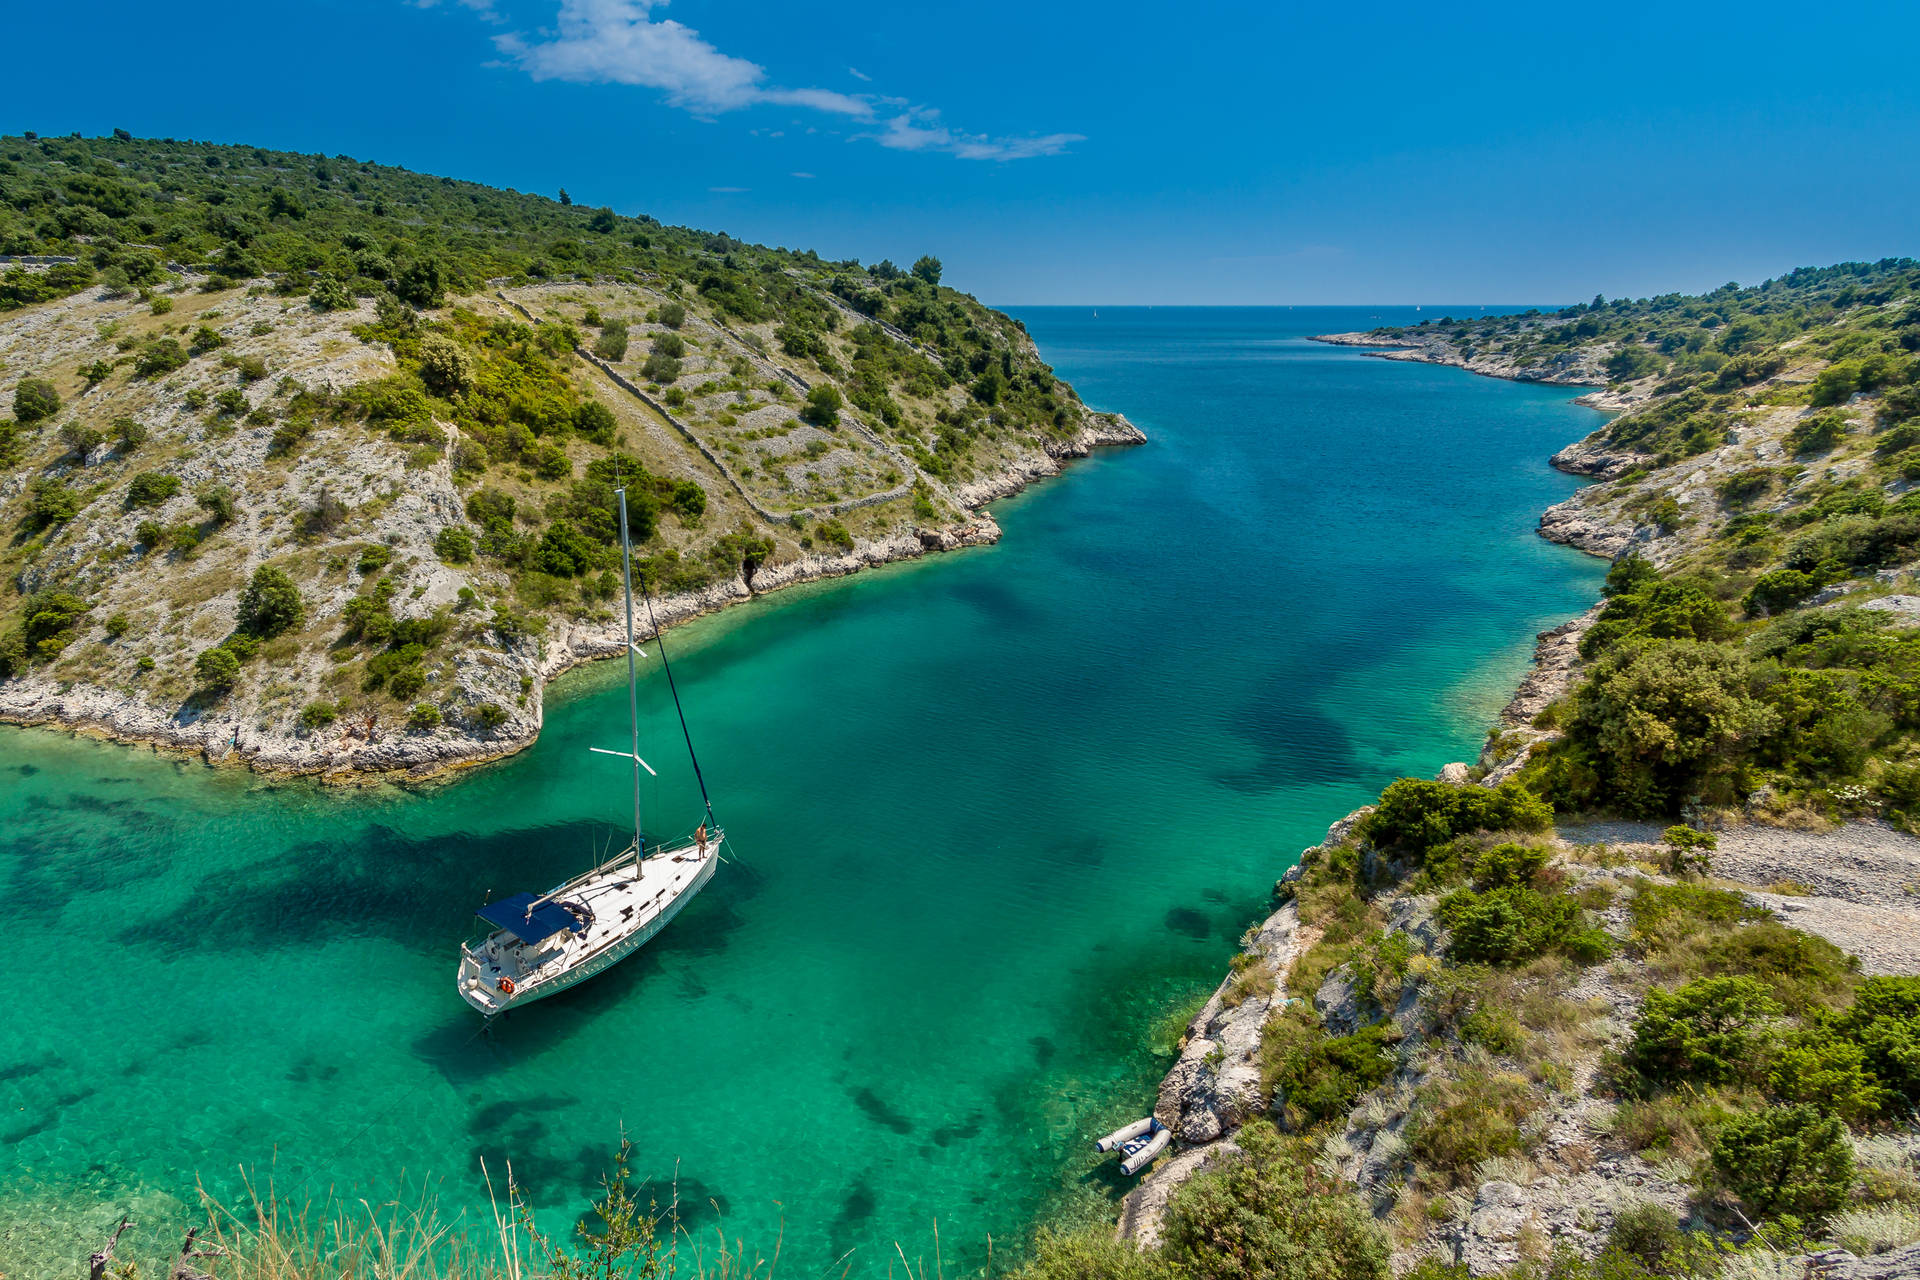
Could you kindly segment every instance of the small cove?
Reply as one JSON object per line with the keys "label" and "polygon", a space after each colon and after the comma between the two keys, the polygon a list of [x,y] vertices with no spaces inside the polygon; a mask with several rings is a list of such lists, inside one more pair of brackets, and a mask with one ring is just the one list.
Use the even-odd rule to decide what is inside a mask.
{"label": "small cove", "polygon": [[[1163,1062],[1148,1047],[1163,1010],[1211,984],[1297,850],[1394,776],[1468,758],[1526,664],[1532,636],[1592,601],[1604,566],[1534,536],[1537,512],[1576,487],[1543,459],[1599,422],[1563,389],[1512,384],[1310,344],[1305,334],[1418,319],[1404,309],[1017,309],[1048,358],[1092,405],[1127,412],[1151,443],[1097,456],[997,507],[1005,542],[782,593],[668,636],[710,784],[739,856],[658,942],[608,976],[515,1016],[487,1038],[451,989],[454,952],[484,894],[547,887],[614,839],[626,795],[619,765],[585,750],[622,739],[625,688],[605,664],[561,683],[536,747],[442,787],[344,796],[33,731],[0,731],[0,869],[20,956],[0,1037],[0,1142],[12,1155],[0,1223],[0,1268],[67,1273],[124,1212],[163,1225],[196,1179],[230,1196],[242,1165],[318,1195],[392,1195],[427,1181],[451,1213],[484,1209],[478,1162],[512,1167],[553,1229],[580,1213],[625,1125],[642,1173],[678,1182],[691,1224],[770,1249],[784,1219],[783,1267],[815,1274],[849,1250],[853,1276],[884,1274],[892,1242],[930,1254],[936,1218],[945,1256],[971,1266],[1019,1239],[1037,1211],[1096,1208],[1113,1183],[1084,1153],[1086,1138],[1145,1108]],[[651,827],[673,835],[697,822],[696,795],[657,671],[642,687]]]}

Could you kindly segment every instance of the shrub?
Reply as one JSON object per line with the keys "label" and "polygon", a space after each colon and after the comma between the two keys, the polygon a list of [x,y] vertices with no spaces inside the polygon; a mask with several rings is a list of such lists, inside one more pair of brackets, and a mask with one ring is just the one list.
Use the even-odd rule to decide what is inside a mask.
{"label": "shrub", "polygon": [[1704,874],[1710,869],[1711,854],[1717,847],[1717,837],[1713,832],[1700,830],[1684,825],[1673,825],[1666,828],[1662,836],[1662,842],[1668,849],[1668,869],[1675,874],[1689,873]]}
{"label": "shrub", "polygon": [[44,420],[59,412],[62,402],[57,390],[49,380],[42,378],[25,378],[20,381],[15,390],[13,404],[15,418],[22,424],[29,425]]}
{"label": "shrub", "polygon": [[1461,786],[1422,779],[1401,778],[1386,787],[1374,811],[1361,822],[1360,835],[1381,847],[1398,849],[1417,858],[1460,835],[1480,830],[1543,831],[1551,825],[1552,810],[1517,782],[1509,781],[1493,789],[1470,785]]}
{"label": "shrub", "polygon": [[1291,1018],[1269,1024],[1260,1047],[1264,1084],[1273,1091],[1274,1108],[1282,1114],[1290,1128],[1303,1129],[1344,1117],[1359,1097],[1384,1082],[1392,1070],[1391,1027],[1381,1022],[1346,1036],[1328,1037],[1312,1019]]}
{"label": "shrub", "polygon": [[392,549],[384,544],[370,544],[362,549],[356,561],[356,570],[362,574],[374,573],[392,561]]}
{"label": "shrub", "polygon": [[1673,639],[1609,650],[1573,695],[1565,739],[1528,771],[1558,802],[1581,808],[1603,803],[1633,815],[1672,814],[1687,797],[1704,794],[1715,798],[1731,791],[1731,776],[1744,751],[1777,725],[1777,715],[1754,695],[1752,672],[1744,655],[1719,645]]}
{"label": "shrub", "polygon": [[827,426],[835,423],[844,401],[838,389],[830,384],[822,383],[814,386],[809,392],[800,414],[803,420],[816,425]]}
{"label": "shrub", "polygon": [[618,421],[610,408],[598,401],[589,399],[582,402],[574,411],[572,420],[574,429],[585,439],[607,446],[612,446]]}
{"label": "shrub", "polygon": [[677,330],[684,325],[686,318],[686,310],[680,302],[668,302],[660,307],[658,313],[658,321],[667,328]]}
{"label": "shrub", "polygon": [[157,296],[152,298],[149,304],[150,313],[156,316],[169,314],[173,309],[174,305],[172,299],[164,296]]}
{"label": "shrub", "polygon": [[151,472],[142,472],[135,475],[129,485],[125,503],[129,507],[147,507],[160,505],[178,494],[182,486],[179,477]]}
{"label": "shrub", "polygon": [[339,714],[339,709],[332,703],[322,700],[308,703],[299,716],[299,724],[309,732],[321,729],[335,721]]}
{"label": "shrub", "polygon": [[641,369],[642,377],[651,382],[666,384],[673,382],[680,376],[681,368],[679,361],[658,352],[654,352],[648,356]]}
{"label": "shrub", "polygon": [[356,300],[345,284],[332,275],[321,275],[309,293],[309,302],[314,310],[322,312],[351,309],[356,305]]}
{"label": "shrub", "polygon": [[1628,908],[1633,937],[1643,945],[1654,946],[1670,943],[1701,929],[1727,928],[1747,922],[1771,920],[1770,914],[1752,905],[1738,892],[1685,883],[1664,885],[1645,880],[1638,885]]}
{"label": "shrub", "polygon": [[1545,894],[1527,886],[1509,885],[1481,893],[1459,889],[1441,901],[1439,917],[1451,928],[1447,955],[1458,962],[1504,965],[1522,964],[1547,953],[1560,952],[1588,964],[1609,955],[1612,946],[1602,930],[1586,925],[1584,912],[1574,899],[1564,894]]}
{"label": "shrub", "polygon": [[685,356],[687,348],[685,340],[676,332],[669,332],[654,336],[650,349],[655,353],[678,360]]}
{"label": "shrub", "polygon": [[1653,1085],[1728,1084],[1757,1077],[1770,1021],[1784,1011],[1762,983],[1745,975],[1701,978],[1672,991],[1656,987],[1648,991],[1624,1060],[1645,1081]]}
{"label": "shrub", "polygon": [[1165,1219],[1163,1257],[1195,1280],[1312,1280],[1334,1275],[1346,1280],[1390,1280],[1389,1247],[1384,1232],[1343,1184],[1319,1172],[1310,1152],[1281,1138],[1268,1124],[1256,1120],[1240,1129],[1237,1140],[1242,1152],[1223,1166],[1200,1172],[1173,1194]]}
{"label": "shrub", "polygon": [[420,703],[413,706],[408,713],[407,724],[410,730],[418,732],[431,731],[441,723],[441,714],[437,707],[429,703]]}
{"label": "shrub", "polygon": [[78,461],[84,463],[90,455],[104,440],[104,433],[89,424],[78,421],[70,421],[62,426],[60,433],[62,441]]}
{"label": "shrub", "polygon": [[112,424],[115,433],[118,450],[122,453],[127,453],[136,449],[147,441],[149,433],[144,424],[129,416],[115,418]]}
{"label": "shrub", "polygon": [[1175,1273],[1156,1252],[1142,1250],[1129,1241],[1116,1239],[1111,1228],[1093,1228],[1067,1233],[1044,1227],[1038,1232],[1028,1259],[1014,1275],[1014,1280],[1174,1280]]}
{"label": "shrub", "polygon": [[263,565],[256,570],[240,598],[238,616],[240,630],[261,638],[270,638],[298,628],[303,624],[305,605],[298,588],[283,569]]}
{"label": "shrub", "polygon": [[1735,1116],[1722,1128],[1709,1153],[1715,1178],[1760,1217],[1785,1213],[1804,1218],[1822,1214],[1844,1203],[1854,1176],[1854,1157],[1840,1120],[1823,1116],[1812,1106],[1802,1104],[1768,1109],[1749,1115]]}
{"label": "shrub", "polygon": [[1802,1014],[1819,1007],[1843,1003],[1853,994],[1860,962],[1824,938],[1792,929],[1768,917],[1736,928],[1697,951],[1697,963],[1705,975],[1742,974],[1764,981],[1789,1013]]}
{"label": "shrub", "polygon": [[625,358],[629,342],[629,333],[628,326],[623,320],[608,320],[594,343],[594,352],[601,358],[610,362],[619,362]]}
{"label": "shrub", "polygon": [[194,355],[217,349],[227,344],[226,338],[216,330],[207,325],[200,325],[193,333],[189,342],[189,349]]}
{"label": "shrub", "polygon": [[1766,1075],[1769,1094],[1785,1103],[1803,1103],[1815,1107],[1821,1114],[1835,1116],[1852,1125],[1874,1119],[1891,1095],[1866,1067],[1864,1047],[1824,1026],[1816,1026],[1794,1033],[1776,1050]]}
{"label": "shrub", "polygon": [[474,552],[474,540],[470,532],[463,527],[450,525],[442,528],[436,536],[434,545],[436,554],[442,561],[452,564],[465,564],[472,560]]}
{"label": "shrub", "polygon": [[1547,848],[1503,842],[1478,854],[1474,860],[1471,877],[1473,888],[1482,891],[1510,887],[1532,887],[1550,858]]}
{"label": "shrub", "polygon": [[1844,414],[1837,411],[1814,413],[1797,424],[1787,433],[1786,442],[1792,454],[1799,456],[1830,451],[1847,431],[1849,421]]}
{"label": "shrub", "polygon": [[1841,1032],[1862,1045],[1867,1065],[1882,1083],[1905,1100],[1909,1106],[1920,1106],[1920,977],[1875,976],[1861,983],[1852,1006],[1835,1024]]}
{"label": "shrub", "polygon": [[830,518],[821,521],[815,529],[821,540],[843,552],[851,551],[856,543],[853,536],[843,523],[836,519]]}
{"label": "shrub", "polygon": [[0,637],[0,676],[14,676],[30,664],[55,659],[76,637],[78,627],[91,609],[85,600],[67,591],[45,589],[28,596],[21,611],[22,621]]}
{"label": "shrub", "polygon": [[79,495],[59,481],[48,477],[37,477],[29,482],[29,496],[27,508],[27,520],[31,528],[40,529],[70,520],[77,514],[80,508]]}
{"label": "shrub", "polygon": [[401,665],[387,677],[387,688],[394,698],[404,701],[420,691],[426,683],[425,671],[417,664]]}
{"label": "shrub", "polygon": [[102,626],[107,639],[111,642],[119,639],[131,628],[132,622],[128,615],[123,612],[115,612]]}
{"label": "shrub", "polygon": [[1801,570],[1781,569],[1762,574],[1743,598],[1743,606],[1748,615],[1756,617],[1779,613],[1791,608],[1814,595],[1822,584],[1818,576]]}
{"label": "shrub", "polygon": [[473,357],[451,338],[439,333],[428,333],[420,342],[420,377],[429,389],[440,395],[451,397],[469,388],[474,381],[475,367]]}
{"label": "shrub", "polygon": [[195,663],[195,675],[206,690],[217,693],[223,693],[231,689],[238,679],[240,672],[240,662],[232,650],[222,645],[207,649],[198,656]]}
{"label": "shrub", "polygon": [[158,377],[183,367],[188,361],[188,354],[174,338],[154,338],[143,345],[135,363],[135,375],[145,378]]}
{"label": "shrub", "polygon": [[202,488],[196,492],[196,501],[215,524],[224,526],[234,519],[237,508],[231,489],[224,485],[214,484]]}
{"label": "shrub", "polygon": [[489,701],[478,704],[473,711],[473,720],[482,729],[490,732],[505,724],[509,718],[509,714],[495,703]]}

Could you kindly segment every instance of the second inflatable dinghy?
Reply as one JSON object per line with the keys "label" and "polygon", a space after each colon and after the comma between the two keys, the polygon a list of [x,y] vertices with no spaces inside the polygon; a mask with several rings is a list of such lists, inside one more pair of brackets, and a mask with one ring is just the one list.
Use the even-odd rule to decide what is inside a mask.
{"label": "second inflatable dinghy", "polygon": [[1172,1132],[1150,1115],[1116,1130],[1097,1141],[1096,1150],[1103,1152],[1117,1152],[1121,1157],[1120,1166],[1124,1174],[1131,1176],[1136,1174],[1171,1145]]}

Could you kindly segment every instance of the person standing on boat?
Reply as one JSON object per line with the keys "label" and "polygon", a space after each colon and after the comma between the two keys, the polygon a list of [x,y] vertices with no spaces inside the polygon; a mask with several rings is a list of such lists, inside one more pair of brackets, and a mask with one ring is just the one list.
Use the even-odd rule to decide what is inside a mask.
{"label": "person standing on boat", "polygon": [[707,828],[703,822],[697,829],[696,836],[699,855],[704,858],[707,846]]}

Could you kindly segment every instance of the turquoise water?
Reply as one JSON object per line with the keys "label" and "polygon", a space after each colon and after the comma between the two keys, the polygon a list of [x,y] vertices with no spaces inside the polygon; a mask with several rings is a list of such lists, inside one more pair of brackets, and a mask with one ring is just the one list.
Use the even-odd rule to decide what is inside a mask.
{"label": "turquoise water", "polygon": [[[1147,1108],[1162,1063],[1148,1048],[1157,1017],[1212,982],[1299,848],[1392,777],[1468,757],[1526,662],[1533,633],[1585,607],[1602,566],[1533,536],[1536,513],[1575,487],[1543,458],[1599,421],[1554,391],[1306,344],[1301,334],[1415,318],[1393,310],[1036,310],[1020,311],[1046,355],[1093,405],[1125,411],[1152,436],[1145,448],[1105,453],[999,507],[1004,543],[779,595],[675,633],[676,670],[736,859],[658,942],[606,977],[517,1014],[483,1038],[451,987],[456,950],[483,895],[546,886],[591,860],[620,824],[627,793],[619,763],[585,749],[624,741],[622,673],[598,668],[562,682],[536,748],[444,787],[346,796],[28,730],[0,732],[0,882],[8,918],[7,1014],[0,1022],[0,1271],[70,1270],[126,1207],[156,1232],[196,1183],[232,1195],[243,1169],[318,1196],[390,1195],[426,1183],[451,1214],[484,1206],[479,1159],[498,1175],[507,1161],[554,1228],[581,1212],[624,1125],[644,1174],[678,1180],[692,1220],[770,1249],[783,1222],[782,1272],[881,1274],[893,1252],[930,1253],[935,1220],[950,1272],[1008,1252],[1038,1213],[1097,1209],[1117,1183],[1083,1151],[1088,1138]],[[697,822],[695,795],[657,675],[644,686],[642,753],[663,772],[647,800],[661,835]]]}

